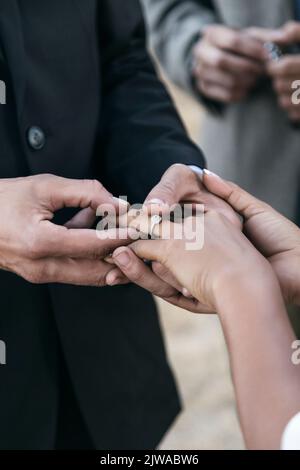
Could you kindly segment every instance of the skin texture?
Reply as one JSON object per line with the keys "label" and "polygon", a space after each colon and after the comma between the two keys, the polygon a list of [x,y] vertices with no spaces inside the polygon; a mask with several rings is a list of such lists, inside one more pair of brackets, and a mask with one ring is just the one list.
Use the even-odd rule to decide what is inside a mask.
{"label": "skin texture", "polygon": [[[291,97],[294,90],[292,87],[293,82],[298,81],[300,76],[300,54],[286,54],[279,61],[275,62],[272,61],[267,63],[267,73],[271,78],[274,90],[277,95],[279,105],[287,114],[289,119],[293,122],[300,123],[300,106],[292,102]],[[269,41],[274,42],[283,47],[292,44],[296,44],[300,42],[300,22],[289,22],[282,27],[282,29],[276,30],[271,30],[260,28],[251,28],[246,31],[252,37],[262,41]]]}
{"label": "skin texture", "polygon": [[300,105],[292,101],[292,95],[295,90],[294,82],[299,81],[300,73],[300,54],[286,54],[278,61],[270,61],[263,46],[264,42],[273,42],[283,47],[300,42],[300,23],[292,21],[285,24],[282,28],[273,30],[272,29],[253,27],[238,31],[222,25],[212,25],[207,27],[193,51],[194,63],[193,73],[198,91],[207,97],[225,103],[243,101],[261,76],[269,76],[278,99],[278,104],[287,114],[289,120],[296,123],[300,123]]}
{"label": "skin texture", "polygon": [[210,25],[205,29],[201,38],[193,50],[194,66],[193,73],[198,90],[207,97],[225,103],[230,103],[239,101],[245,98],[251,88],[255,85],[257,80],[264,72],[264,63],[266,59],[266,54],[261,40],[250,36],[242,31],[238,31],[222,25]]}
{"label": "skin texture", "polygon": [[[265,256],[261,254],[244,234],[223,215],[213,210],[206,210],[204,218],[205,243],[200,251],[186,251],[185,240],[166,240],[138,241],[129,247],[118,248],[113,255],[113,260],[128,279],[171,302],[197,313],[218,311],[228,348],[241,425],[248,449],[279,449],[283,431],[288,422],[300,409],[300,368],[291,362],[293,343],[296,339],[288,320],[280,287],[288,299],[300,300],[300,242],[299,229],[267,205],[256,199],[238,187],[221,179],[213,174],[206,172],[203,179],[206,187],[213,193],[226,201],[245,218],[245,233]],[[191,299],[178,294],[178,286],[182,286],[195,297]],[[155,228],[155,236],[161,236],[168,222],[164,222]],[[153,271],[143,263],[143,259],[153,260]],[[147,227],[146,221],[139,220],[139,227]],[[168,283],[174,288],[174,292],[169,291]]]}
{"label": "skin texture", "polygon": [[[187,203],[195,205],[200,204],[205,204],[205,207],[221,214],[241,230],[241,223],[235,212],[227,202],[209,192],[200,180],[200,179],[188,166],[180,164],[175,164],[168,169],[162,177],[160,181],[151,191],[145,200],[144,211],[152,214],[159,213],[169,213],[171,207],[179,203]],[[111,271],[106,281],[110,285],[116,285],[124,279],[120,277],[120,271]],[[165,270],[163,267],[156,266],[157,270]],[[183,287],[179,287],[179,295]]]}
{"label": "skin texture", "polygon": [[[5,270],[12,271],[32,283],[65,283],[100,286],[105,284],[105,278],[112,267],[103,261],[104,257],[118,246],[130,243],[131,239],[128,235],[128,229],[117,230],[115,234],[115,240],[102,240],[97,237],[95,230],[84,228],[94,222],[97,206],[104,203],[111,204],[119,211],[119,203],[98,181],[82,180],[72,180],[49,175],[40,175],[31,177],[12,179],[2,179],[0,183],[0,201],[2,225],[0,232],[0,267]],[[83,209],[65,226],[58,226],[51,222],[54,212],[64,207],[77,207]],[[127,211],[127,204],[123,209]]]}
{"label": "skin texture", "polygon": [[[98,181],[65,179],[51,175],[38,175],[30,177],[11,179],[1,179],[0,184],[0,203],[2,219],[6,221],[0,231],[0,268],[17,274],[32,283],[61,283],[97,286],[123,284],[129,282],[120,270],[104,259],[118,247],[132,242],[136,237],[136,230],[125,227],[107,232],[102,239],[90,228],[95,221],[96,211],[99,205],[108,204],[114,206],[119,216],[127,212],[128,206],[112,196]],[[187,200],[194,203],[203,202],[226,215],[233,223],[239,223],[231,207],[225,202],[207,191],[192,171],[184,165],[173,165],[166,173],[159,184],[150,193],[148,199],[159,198],[170,204]],[[63,227],[51,222],[55,212],[64,207],[76,207],[81,210]]]}
{"label": "skin texture", "polygon": [[205,173],[204,180],[206,186],[211,192],[227,201],[244,219],[244,231],[247,236],[256,247],[269,261],[279,281],[286,302],[292,304],[300,305],[300,231],[298,227],[280,214],[267,204],[255,198],[235,184],[223,180],[216,175]]}

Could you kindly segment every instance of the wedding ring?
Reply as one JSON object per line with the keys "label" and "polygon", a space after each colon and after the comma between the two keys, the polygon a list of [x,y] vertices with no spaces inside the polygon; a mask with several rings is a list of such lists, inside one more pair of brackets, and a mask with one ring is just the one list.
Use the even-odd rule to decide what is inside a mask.
{"label": "wedding ring", "polygon": [[151,221],[150,232],[149,234],[151,238],[155,237],[154,231],[156,226],[160,224],[162,221],[162,217],[159,215],[154,215],[151,217]]}

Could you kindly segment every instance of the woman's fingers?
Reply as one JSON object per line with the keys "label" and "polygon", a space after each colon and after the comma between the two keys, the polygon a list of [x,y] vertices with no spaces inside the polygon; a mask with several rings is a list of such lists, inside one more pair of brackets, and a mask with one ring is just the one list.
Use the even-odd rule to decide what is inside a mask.
{"label": "woman's fingers", "polygon": [[[154,295],[164,298],[169,298],[177,295],[177,291],[171,286],[158,277],[130,248],[124,247],[116,249],[113,255],[113,259],[116,265],[130,281],[149,291]],[[147,243],[151,243],[151,241],[147,241]]]}
{"label": "woman's fingers", "polygon": [[247,220],[261,212],[265,212],[267,210],[274,210],[266,204],[245,191],[238,186],[230,182],[225,181],[217,175],[204,169],[203,182],[208,190],[212,193],[226,201],[237,212]]}
{"label": "woman's fingers", "polygon": [[36,245],[33,251],[33,258],[40,258],[48,256],[80,258],[101,259],[113,252],[117,247],[129,244],[136,238],[136,232],[133,228],[123,229],[112,229],[105,231],[98,231],[90,229],[74,229],[56,225],[49,221],[43,221],[40,225],[40,229]]}
{"label": "woman's fingers", "polygon": [[[196,313],[211,313],[210,309],[200,303],[195,299],[184,297],[178,290],[167,283],[160,278],[140,259],[133,252],[130,248],[125,247],[123,248],[118,248],[113,254],[113,258],[116,264],[126,277],[129,280],[152,293],[154,295],[161,298],[174,305],[183,309]],[[146,241],[147,244],[151,244],[151,241]]]}
{"label": "woman's fingers", "polygon": [[146,259],[150,261],[156,261],[160,263],[165,264],[165,260],[167,259],[167,251],[168,251],[167,247],[169,242],[166,240],[138,240],[130,245],[131,250],[141,259]]}
{"label": "woman's fingers", "polygon": [[186,288],[182,287],[175,277],[170,271],[169,269],[162,264],[157,262],[153,262],[152,265],[152,270],[161,280],[165,282],[169,285],[173,287],[177,291],[182,293],[184,297],[189,298],[194,298]]}

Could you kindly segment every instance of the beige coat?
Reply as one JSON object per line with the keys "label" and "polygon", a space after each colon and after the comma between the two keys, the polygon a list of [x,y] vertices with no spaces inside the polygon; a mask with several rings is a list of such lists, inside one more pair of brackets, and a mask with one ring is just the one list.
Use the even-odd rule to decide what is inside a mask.
{"label": "beige coat", "polygon": [[[300,192],[300,130],[295,130],[290,126],[286,115],[278,106],[270,84],[258,93],[250,97],[247,101],[229,106],[221,119],[207,113],[202,131],[200,144],[205,152],[211,170],[237,182],[259,197],[267,201],[291,218],[299,217],[300,211],[298,204]],[[278,27],[293,18],[293,0],[142,0],[151,33],[152,45],[171,79],[185,89],[190,89],[190,79],[188,71],[188,65],[191,49],[197,35],[206,24],[220,22],[232,27],[241,28],[251,26]]]}

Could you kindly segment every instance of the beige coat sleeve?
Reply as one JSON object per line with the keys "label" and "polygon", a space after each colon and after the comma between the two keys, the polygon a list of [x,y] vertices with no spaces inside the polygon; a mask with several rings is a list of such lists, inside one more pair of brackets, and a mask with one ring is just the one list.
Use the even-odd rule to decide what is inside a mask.
{"label": "beige coat sleeve", "polygon": [[145,12],[146,20],[149,30],[150,44],[171,80],[188,91],[192,91],[192,86],[190,72],[191,52],[192,48],[204,26],[217,22],[217,17],[210,1],[201,0],[141,0]]}

